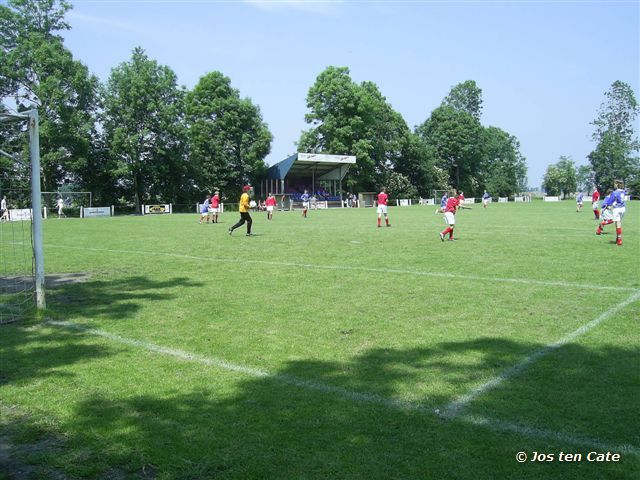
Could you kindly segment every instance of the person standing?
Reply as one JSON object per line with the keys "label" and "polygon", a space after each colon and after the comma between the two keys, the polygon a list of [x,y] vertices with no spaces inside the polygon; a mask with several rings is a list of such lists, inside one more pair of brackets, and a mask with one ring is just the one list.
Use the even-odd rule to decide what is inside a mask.
{"label": "person standing", "polygon": [[577,201],[576,212],[580,212],[582,210],[583,206],[583,192],[580,191],[578,194],[576,201]]}
{"label": "person standing", "polygon": [[592,208],[594,213],[595,219],[597,221],[600,217],[599,204],[600,194],[597,187],[594,187],[594,191],[592,195]]}
{"label": "person standing", "polygon": [[276,204],[276,200],[275,196],[271,193],[269,193],[265,203],[266,203],[267,218],[268,220],[272,220],[273,216],[273,212],[275,208]]}
{"label": "person standing", "polygon": [[249,212],[250,210],[250,200],[249,193],[252,188],[248,185],[243,186],[243,192],[240,198],[239,205],[240,220],[236,224],[229,228],[228,232],[230,236],[235,229],[241,226],[246,223],[247,227],[246,236],[254,236],[251,232],[252,223],[252,219]]}
{"label": "person standing", "polygon": [[452,189],[449,197],[446,204],[444,214],[444,219],[448,226],[446,229],[439,234],[441,241],[445,242],[445,236],[449,233],[449,241],[453,241],[454,237],[453,235],[455,224],[455,214],[459,205],[459,198],[460,197],[456,198],[456,190]]}
{"label": "person standing", "polygon": [[483,208],[485,208],[486,210],[490,197],[490,196],[486,190],[485,189],[483,196],[482,195]]}
{"label": "person standing", "polygon": [[9,221],[8,210],[6,198],[5,194],[0,201],[0,221],[4,220],[5,221]]}
{"label": "person standing", "polygon": [[381,226],[381,216],[384,215],[386,226],[390,228],[387,209],[388,211],[388,196],[386,192],[386,188],[382,187],[381,191],[377,196],[377,227],[380,228]]}
{"label": "person standing", "polygon": [[215,191],[214,195],[211,199],[210,208],[211,206],[212,219],[212,223],[219,223],[218,220],[220,209],[220,198],[219,191]]}
{"label": "person standing", "polygon": [[458,196],[458,203],[461,207],[464,205],[465,201],[464,192],[462,191],[461,190]]}
{"label": "person standing", "polygon": [[446,191],[445,191],[442,196],[440,202],[440,208],[436,210],[436,214],[440,213],[444,213],[446,206],[447,201],[448,199],[448,195]]}
{"label": "person standing", "polygon": [[303,210],[302,214],[303,218],[307,218],[308,208],[309,210],[309,195],[307,190],[305,189],[303,195],[302,193],[301,198],[303,209]]}
{"label": "person standing", "polygon": [[59,197],[57,201],[57,207],[58,219],[60,219],[63,215],[66,219],[66,216],[63,211],[64,207],[64,201],[62,197]]}

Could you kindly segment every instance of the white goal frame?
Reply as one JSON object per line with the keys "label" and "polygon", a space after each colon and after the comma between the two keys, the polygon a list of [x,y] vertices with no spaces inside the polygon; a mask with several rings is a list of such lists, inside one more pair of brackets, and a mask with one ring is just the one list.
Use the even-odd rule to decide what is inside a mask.
{"label": "white goal frame", "polygon": [[[31,176],[31,200],[33,235],[33,249],[35,268],[35,278],[34,278],[36,297],[36,305],[37,309],[41,310],[46,308],[45,292],[44,285],[45,281],[42,230],[42,212],[40,178],[40,158],[39,135],[39,117],[37,109],[33,109],[28,111],[16,114],[12,114],[4,113],[0,114],[0,122],[27,122],[29,135],[29,145]],[[0,153],[14,160],[20,161],[14,156],[0,150]]]}

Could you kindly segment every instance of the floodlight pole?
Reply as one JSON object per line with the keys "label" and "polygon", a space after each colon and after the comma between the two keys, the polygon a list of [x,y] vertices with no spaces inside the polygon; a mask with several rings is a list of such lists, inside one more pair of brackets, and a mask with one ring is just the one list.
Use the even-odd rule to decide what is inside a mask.
{"label": "floodlight pole", "polygon": [[32,203],[32,211],[35,265],[35,280],[36,302],[37,308],[41,310],[46,308],[44,284],[45,279],[44,268],[44,260],[42,236],[42,212],[41,201],[40,168],[39,131],[39,117],[37,109],[33,109],[28,112],[30,147],[31,169]]}

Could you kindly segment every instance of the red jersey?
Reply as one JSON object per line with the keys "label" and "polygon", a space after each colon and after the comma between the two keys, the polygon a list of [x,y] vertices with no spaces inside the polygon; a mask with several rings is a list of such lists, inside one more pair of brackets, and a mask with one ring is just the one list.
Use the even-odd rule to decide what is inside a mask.
{"label": "red jersey", "polygon": [[459,200],[457,198],[453,197],[449,197],[446,204],[445,211],[446,212],[456,213],[456,210],[459,204]]}
{"label": "red jersey", "polygon": [[219,202],[220,200],[218,195],[214,195],[211,200],[211,204],[212,208],[218,208],[219,206]]}
{"label": "red jersey", "polygon": [[271,196],[267,198],[265,204],[267,206],[276,206],[276,198],[273,196]]}
{"label": "red jersey", "polygon": [[600,196],[599,192],[596,190],[595,190],[592,195],[592,202],[595,202],[599,200]]}
{"label": "red jersey", "polygon": [[464,195],[462,194],[461,193],[458,197],[458,199],[459,203],[463,202],[465,199]]}
{"label": "red jersey", "polygon": [[387,205],[388,196],[386,193],[382,192],[378,194],[377,199],[378,205]]}

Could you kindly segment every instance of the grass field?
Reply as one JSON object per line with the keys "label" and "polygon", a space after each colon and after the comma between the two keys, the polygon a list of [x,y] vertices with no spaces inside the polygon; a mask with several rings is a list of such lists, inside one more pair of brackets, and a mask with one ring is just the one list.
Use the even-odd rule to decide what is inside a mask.
{"label": "grass field", "polygon": [[[637,202],[631,203],[624,221],[624,246],[614,246],[615,230],[597,238],[590,209],[576,214],[573,201],[553,204],[498,204],[459,213],[455,242],[441,242],[437,234],[445,225],[433,207],[390,208],[391,228],[375,228],[375,210],[352,209],[311,212],[305,221],[298,212],[277,212],[270,223],[264,214],[254,214],[254,238],[244,237],[244,228],[227,235],[238,214],[224,213],[221,225],[198,225],[196,215],[47,220],[44,233],[47,274],[81,274],[82,282],[62,284],[47,291],[48,310],[42,319],[0,326],[0,467],[6,478],[157,478],[161,479],[258,478],[301,479],[332,478],[421,478],[491,479],[502,478],[640,478],[640,216]],[[589,452],[620,454],[619,461],[595,462]],[[583,454],[579,462],[560,461],[560,452]],[[553,462],[530,461],[542,454],[553,455]],[[520,451],[529,457],[523,464],[515,459]]]}

